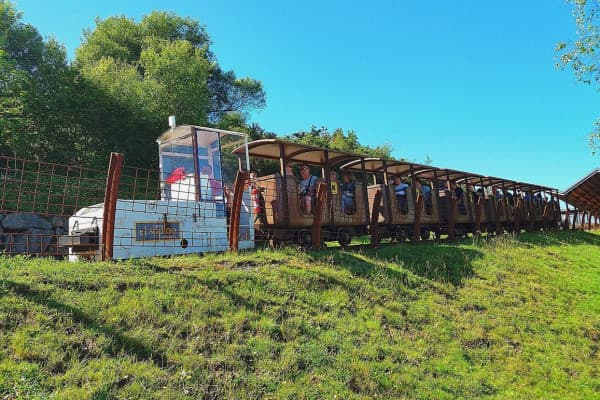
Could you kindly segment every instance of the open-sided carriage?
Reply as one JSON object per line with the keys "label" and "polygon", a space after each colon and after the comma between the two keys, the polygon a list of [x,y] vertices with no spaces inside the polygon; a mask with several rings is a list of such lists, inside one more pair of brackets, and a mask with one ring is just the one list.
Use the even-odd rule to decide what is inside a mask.
{"label": "open-sided carriage", "polygon": [[[314,229],[318,228],[322,240],[332,241],[337,240],[343,245],[349,244],[353,236],[365,234],[370,220],[367,189],[364,179],[364,174],[358,173],[351,178],[353,186],[351,205],[343,202],[344,193],[342,189],[344,185],[342,178],[337,176],[336,167],[351,160],[363,160],[361,155],[272,139],[264,139],[248,143],[248,151],[251,159],[271,160],[276,162],[276,172],[254,177],[252,183],[256,196],[255,203],[255,231],[257,239],[278,243],[291,242],[306,245],[313,244]],[[287,164],[299,166],[307,165],[317,178],[314,184],[314,192],[311,193],[313,206],[309,212],[304,205],[307,194],[302,192],[300,179],[286,171]],[[233,152],[241,155],[245,151],[241,146]],[[336,173],[334,181],[331,172]],[[322,205],[317,205],[322,200]]]}

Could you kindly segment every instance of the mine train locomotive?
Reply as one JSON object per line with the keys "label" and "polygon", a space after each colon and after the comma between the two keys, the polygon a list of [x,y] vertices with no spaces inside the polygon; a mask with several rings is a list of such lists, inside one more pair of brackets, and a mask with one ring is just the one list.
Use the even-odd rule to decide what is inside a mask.
{"label": "mine train locomotive", "polygon": [[[229,225],[232,203],[232,192],[237,171],[249,168],[247,154],[233,155],[230,150],[241,145],[243,149],[248,142],[246,134],[218,129],[187,125],[176,126],[174,125],[157,139],[159,154],[160,170],[156,177],[145,179],[146,173],[138,171],[134,177],[126,176],[110,179],[117,186],[134,186],[134,193],[126,193],[127,198],[118,197],[126,194],[115,189],[113,196],[105,195],[105,202],[80,209],[69,220],[69,234],[59,238],[59,244],[69,249],[69,259],[119,259],[226,251],[230,248]],[[241,249],[254,248],[253,218],[251,214],[249,188],[241,186],[237,205],[236,246]],[[141,189],[148,193],[147,187],[156,187],[154,198],[145,198],[135,191]],[[146,171],[149,177],[156,171]]]}
{"label": "mine train locomotive", "polygon": [[[459,238],[469,234],[514,232],[558,228],[561,222],[557,189],[471,173],[395,160],[367,157],[363,155],[272,139],[264,139],[248,142],[246,134],[197,126],[173,126],[157,139],[160,167],[155,184],[158,188],[156,198],[140,198],[138,194],[126,199],[105,195],[105,202],[80,209],[69,220],[69,234],[60,238],[59,244],[69,248],[69,259],[117,259],[224,251],[230,249],[250,249],[259,241],[277,245],[289,243],[317,247],[325,241],[337,241],[345,247],[357,236],[370,235],[372,244],[384,239],[397,242],[426,240],[446,235],[450,238]],[[290,166],[308,166],[311,184],[310,193],[306,192],[296,171],[285,170]],[[271,160],[272,173],[263,172],[259,177],[250,172],[251,160]]]}

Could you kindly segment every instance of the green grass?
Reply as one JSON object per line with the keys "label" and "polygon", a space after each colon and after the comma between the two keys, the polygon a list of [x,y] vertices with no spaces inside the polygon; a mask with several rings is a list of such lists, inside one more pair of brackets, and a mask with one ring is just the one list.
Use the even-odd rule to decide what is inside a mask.
{"label": "green grass", "polygon": [[235,256],[231,254],[139,260],[122,263],[74,263],[22,258],[0,258],[0,399],[259,399],[345,399],[396,398],[441,399],[470,398],[521,399],[600,399],[600,235],[581,232],[555,232],[446,244],[406,245],[354,252],[343,249],[304,253],[294,249],[264,250]]}

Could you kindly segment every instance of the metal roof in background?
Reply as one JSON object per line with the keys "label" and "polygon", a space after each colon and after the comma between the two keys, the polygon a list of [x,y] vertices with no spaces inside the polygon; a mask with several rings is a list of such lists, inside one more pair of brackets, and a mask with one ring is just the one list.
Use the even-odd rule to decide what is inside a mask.
{"label": "metal roof in background", "polygon": [[595,169],[586,176],[561,193],[561,197],[568,203],[576,207],[577,209],[594,212],[600,212],[600,169]]}

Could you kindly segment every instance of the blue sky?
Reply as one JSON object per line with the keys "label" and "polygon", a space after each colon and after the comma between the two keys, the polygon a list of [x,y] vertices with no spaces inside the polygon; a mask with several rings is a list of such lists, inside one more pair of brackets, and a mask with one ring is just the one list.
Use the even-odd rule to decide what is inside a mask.
{"label": "blue sky", "polygon": [[421,162],[428,156],[439,166],[545,185],[565,189],[600,164],[600,156],[591,156],[587,136],[600,113],[600,96],[594,87],[579,84],[570,71],[556,70],[554,48],[557,42],[575,38],[575,26],[569,7],[563,0],[533,0],[525,2],[440,1],[418,2],[394,1],[236,1],[172,0],[168,2],[149,0],[60,1],[16,0],[16,6],[24,15],[24,21],[33,24],[45,36],[52,36],[65,45],[71,57],[80,43],[83,29],[95,27],[94,19],[123,14],[136,20],[153,10],[165,10],[196,19],[205,25],[213,41],[213,49],[222,67],[261,80],[267,93],[267,107],[251,115],[251,121],[280,135],[308,129],[313,125],[355,130],[362,143],[373,145],[389,141],[394,147],[394,156]]}

